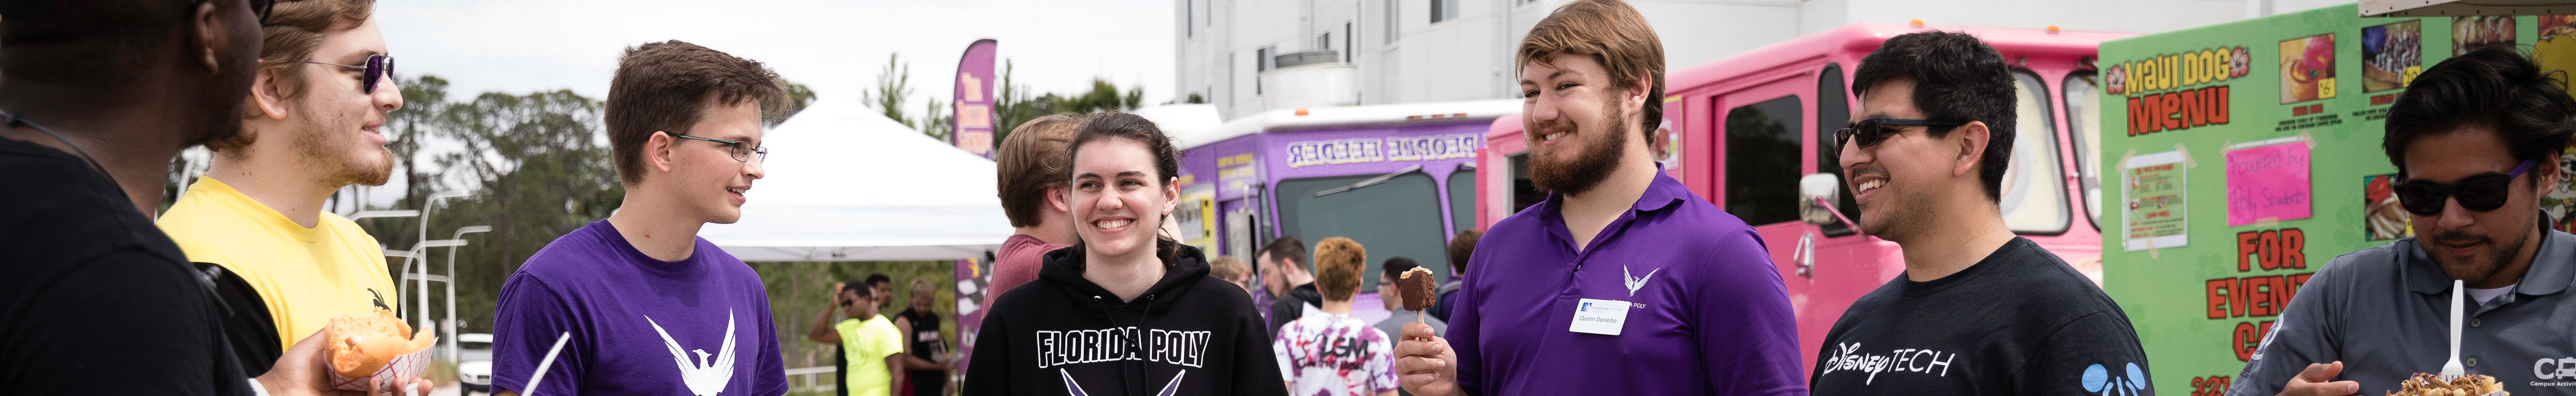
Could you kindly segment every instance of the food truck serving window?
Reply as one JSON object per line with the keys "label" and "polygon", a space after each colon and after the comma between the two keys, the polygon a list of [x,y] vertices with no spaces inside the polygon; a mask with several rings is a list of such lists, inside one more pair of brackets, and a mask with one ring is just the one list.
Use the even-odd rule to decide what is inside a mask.
{"label": "food truck serving window", "polygon": [[2062,164],[2058,156],[2057,134],[2046,85],[2036,76],[2026,72],[2014,73],[2017,104],[2016,136],[2011,159],[2003,178],[2001,196],[1998,204],[2008,228],[2016,232],[2048,234],[2061,233],[2067,229],[2071,217],[2066,197]]}
{"label": "food truck serving window", "polygon": [[1785,96],[1728,109],[1724,128],[1726,159],[1724,190],[1726,211],[1753,225],[1763,225],[1797,220],[1797,187],[1800,176],[1802,108],[1797,96]]}
{"label": "food truck serving window", "polygon": [[[1452,227],[1457,230],[1467,230],[1475,228],[1476,192],[1477,172],[1473,169],[1459,169],[1451,174],[1446,182],[1449,196],[1449,208],[1452,218]],[[1419,262],[1422,258],[1414,258]]]}
{"label": "food truck serving window", "polygon": [[1302,178],[1281,181],[1277,187],[1280,225],[1286,234],[1297,237],[1311,249],[1322,239],[1335,236],[1348,237],[1365,246],[1368,260],[1362,285],[1375,285],[1381,264],[1388,258],[1406,257],[1438,274],[1445,282],[1447,271],[1445,257],[1446,236],[1438,191],[1433,178],[1421,172],[1400,174],[1384,182],[1317,196],[1318,192],[1346,187],[1379,176],[1375,174]]}

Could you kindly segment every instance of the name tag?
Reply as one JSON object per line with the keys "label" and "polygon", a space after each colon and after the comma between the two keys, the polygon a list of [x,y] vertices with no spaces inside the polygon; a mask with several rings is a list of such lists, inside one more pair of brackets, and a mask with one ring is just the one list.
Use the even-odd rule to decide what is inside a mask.
{"label": "name tag", "polygon": [[1575,332],[1611,335],[1621,335],[1624,321],[1633,303],[1617,300],[1588,299],[1580,299],[1569,330]]}

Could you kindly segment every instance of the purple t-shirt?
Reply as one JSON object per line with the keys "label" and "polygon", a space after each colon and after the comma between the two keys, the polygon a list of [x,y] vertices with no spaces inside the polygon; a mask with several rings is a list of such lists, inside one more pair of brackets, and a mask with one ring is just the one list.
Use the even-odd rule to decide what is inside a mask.
{"label": "purple t-shirt", "polygon": [[[1660,173],[1632,209],[1610,223],[1586,250],[1576,252],[1560,212],[1561,197],[1555,195],[1490,227],[1468,265],[1478,273],[1511,275],[1467,277],[1445,336],[1457,353],[1459,381],[1469,395],[1627,394],[1632,395],[1803,395],[1805,375],[1793,311],[1780,278],[1758,234],[1739,219],[1688,192],[1680,182]],[[1622,302],[1631,303],[1614,335],[1574,332],[1578,310],[1585,310],[1594,329],[1605,324],[1597,307]]]}
{"label": "purple t-shirt", "polygon": [[525,392],[525,386],[560,334],[569,332],[572,337],[548,369],[536,393],[551,396],[590,395],[780,395],[788,389],[765,289],[754,270],[704,239],[697,239],[692,257],[676,262],[659,261],[637,251],[605,220],[600,219],[557,239],[531,257],[503,286],[494,318],[492,381],[496,389]]}

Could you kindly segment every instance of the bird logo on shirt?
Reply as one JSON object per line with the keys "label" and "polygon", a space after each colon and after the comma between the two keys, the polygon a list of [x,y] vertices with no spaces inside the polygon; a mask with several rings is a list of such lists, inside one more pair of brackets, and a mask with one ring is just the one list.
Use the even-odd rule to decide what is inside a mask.
{"label": "bird logo on shirt", "polygon": [[[1087,392],[1082,389],[1074,378],[1070,376],[1069,371],[1060,368],[1059,372],[1070,396],[1089,396]],[[1173,379],[1166,384],[1155,396],[1172,396],[1176,395],[1178,387],[1187,372],[1186,369],[1176,373]]]}
{"label": "bird logo on shirt", "polygon": [[1632,298],[1636,292],[1642,288],[1655,273],[1660,271],[1660,268],[1652,270],[1646,275],[1642,277],[1634,276],[1624,263],[1622,264],[1624,283]]}
{"label": "bird logo on shirt", "polygon": [[[684,351],[683,347],[666,331],[648,316],[647,320],[662,338],[668,350],[674,357],[684,384],[692,394],[699,396],[713,396],[724,390],[731,379],[735,365],[735,323],[733,314],[729,309],[726,333],[718,353],[710,354],[702,349]],[[690,357],[691,352],[697,356],[694,363]],[[711,356],[715,357],[712,362],[707,359]]]}

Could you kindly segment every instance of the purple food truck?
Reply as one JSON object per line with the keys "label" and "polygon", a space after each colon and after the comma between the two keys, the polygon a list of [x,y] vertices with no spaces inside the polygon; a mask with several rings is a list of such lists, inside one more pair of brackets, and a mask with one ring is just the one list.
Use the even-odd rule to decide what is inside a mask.
{"label": "purple food truck", "polygon": [[[1352,238],[1366,247],[1369,264],[1353,314],[1373,322],[1388,316],[1374,292],[1380,266],[1389,258],[1406,257],[1435,272],[1444,283],[1450,276],[1444,246],[1455,231],[1475,229],[1476,153],[1494,118],[1521,112],[1520,100],[1498,100],[1277,109],[1238,118],[1230,122],[1198,128],[1174,125],[1171,131],[1183,151],[1181,181],[1182,199],[1175,211],[1174,237],[1214,255],[1232,256],[1258,267],[1255,251],[1277,236],[1296,236],[1311,248],[1316,241],[1335,236]],[[1257,300],[1266,305],[1265,293],[1254,293]]]}

